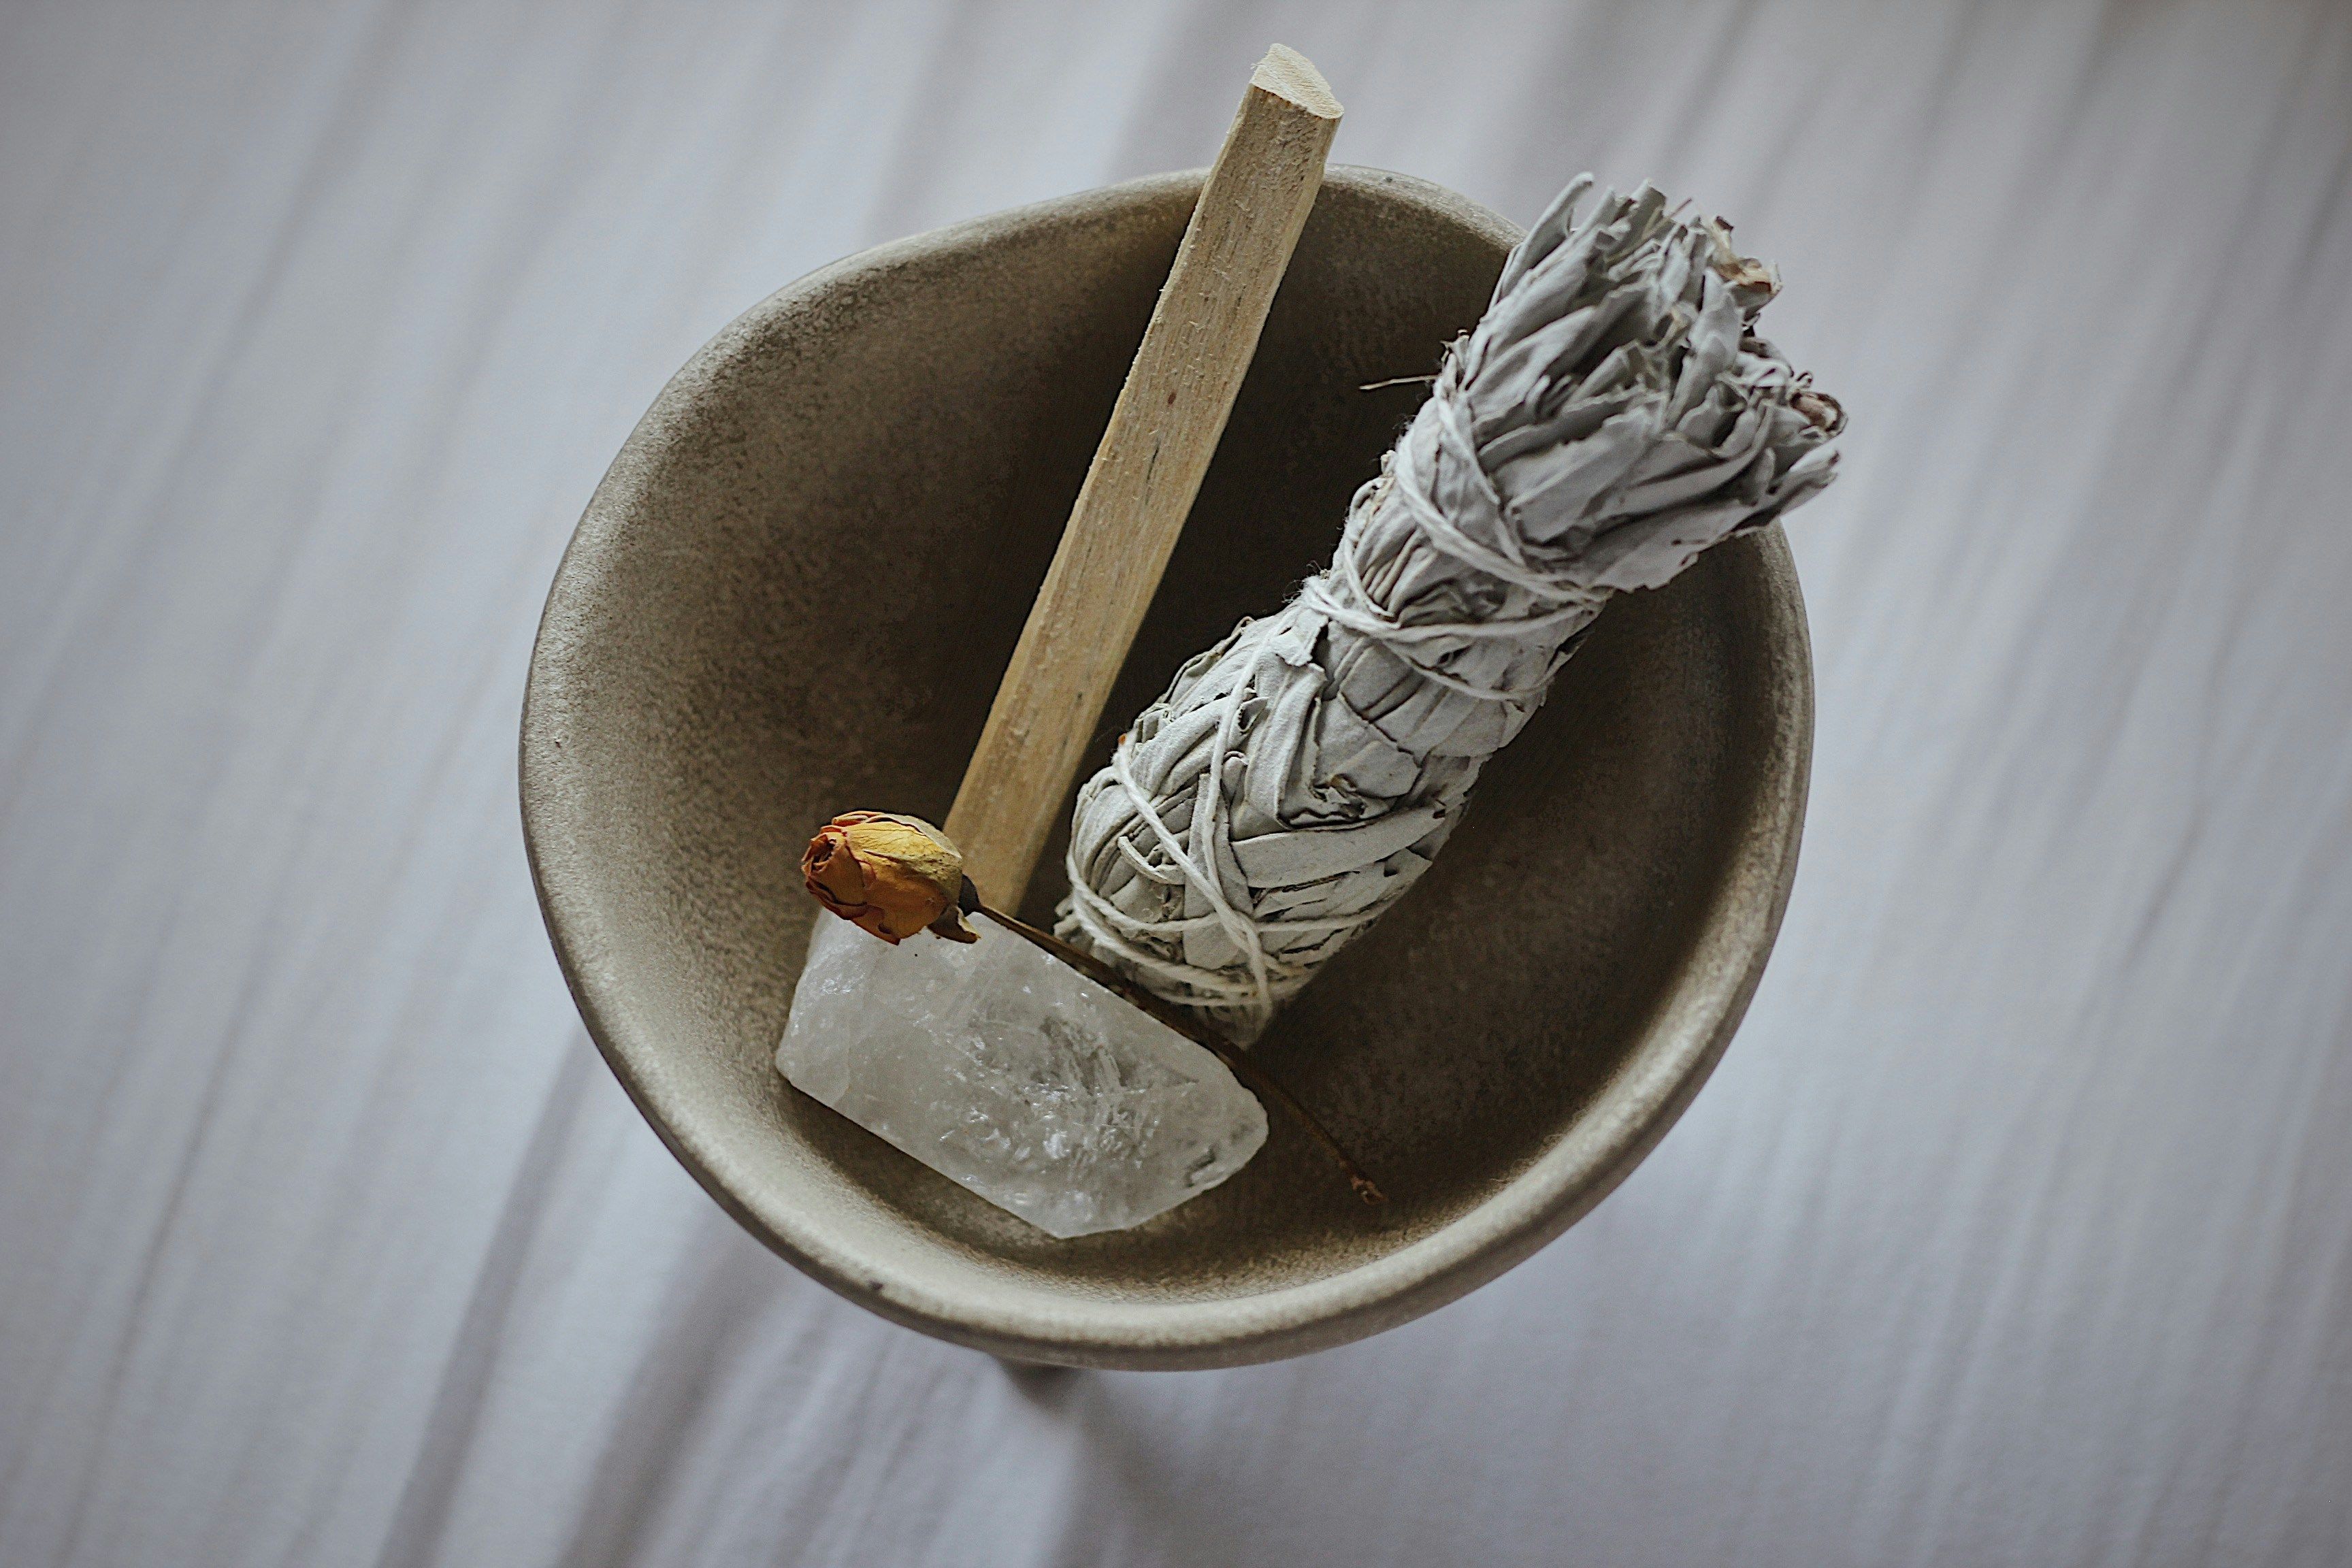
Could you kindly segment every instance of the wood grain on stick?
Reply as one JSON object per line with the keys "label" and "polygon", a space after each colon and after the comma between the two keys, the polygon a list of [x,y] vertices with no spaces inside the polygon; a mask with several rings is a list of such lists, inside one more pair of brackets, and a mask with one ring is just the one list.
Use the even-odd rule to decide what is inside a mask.
{"label": "wood grain on stick", "polygon": [[1145,616],[1221,436],[1290,255],[1316,197],[1341,109],[1311,63],[1279,44],[1258,64],[1208,179],[944,826],[964,854],[967,872],[992,905],[1017,909],[1129,648]]}

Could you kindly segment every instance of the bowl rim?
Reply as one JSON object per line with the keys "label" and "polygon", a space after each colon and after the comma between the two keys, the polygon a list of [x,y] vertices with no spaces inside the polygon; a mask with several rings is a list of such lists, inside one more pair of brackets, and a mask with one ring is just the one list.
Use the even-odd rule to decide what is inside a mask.
{"label": "bowl rim", "polygon": [[[1402,1323],[1456,1299],[1520,1263],[1590,1212],[1651,1152],[1689,1105],[1726,1050],[1762,976],[1794,882],[1809,784],[1815,695],[1805,611],[1791,554],[1777,522],[1748,536],[1763,579],[1769,743],[1695,936],[1615,1073],[1551,1145],[1486,1200],[1395,1251],[1328,1277],[1258,1293],[1160,1304],[1079,1296],[1045,1307],[1029,1291],[944,1292],[872,1249],[853,1247],[772,1198],[656,1071],[666,1043],[633,1019],[616,976],[603,959],[605,931],[566,834],[577,775],[562,752],[560,715],[572,704],[580,626],[598,596],[598,559],[616,545],[674,414],[716,385],[731,352],[765,324],[862,273],[887,270],[1046,222],[1078,221],[1199,186],[1205,170],[1146,177],[977,217],[847,256],[786,285],[730,321],[667,382],[603,477],[558,564],[533,642],[520,733],[519,791],[526,852],[550,941],[589,1034],[634,1103],[667,1148],[724,1210],[770,1248],[833,1290],[893,1321],[1013,1361],[1146,1370],[1219,1367],[1270,1361],[1333,1347]],[[1485,207],[1434,183],[1387,171],[1332,165],[1325,184],[1407,205],[1512,244],[1520,231]]]}

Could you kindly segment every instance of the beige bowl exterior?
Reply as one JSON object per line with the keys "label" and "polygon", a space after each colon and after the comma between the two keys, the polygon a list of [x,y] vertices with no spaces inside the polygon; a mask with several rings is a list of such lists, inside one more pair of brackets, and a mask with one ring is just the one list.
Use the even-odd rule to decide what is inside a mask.
{"label": "beige bowl exterior", "polygon": [[[1439,864],[1391,915],[1332,964],[1258,1047],[1392,1196],[1373,1211],[1279,1118],[1260,1157],[1223,1186],[1131,1232],[1058,1242],[985,1204],[786,1085],[772,1064],[817,907],[801,889],[796,859],[814,828],[838,811],[870,806],[942,818],[1199,189],[1198,174],[1150,178],[967,223],[852,257],[781,290],[728,326],[663,391],[600,485],[556,575],[532,661],[521,734],[521,803],[533,873],[557,954],[593,1038],[654,1129],[722,1206],[773,1249],[841,1294],[901,1324],[1017,1360],[1107,1367],[1197,1368],[1272,1360],[1339,1344],[1429,1312],[1524,1259],[1593,1207],[1656,1142],[1695,1095],[1735,1031],[1771,947],[1797,860],[1811,737],[1811,676],[1800,588],[1777,527],[1721,547],[1670,587],[1612,605],[1525,733],[1494,763]],[[1347,504],[1423,392],[1362,385],[1432,371],[1444,342],[1476,321],[1516,231],[1443,188],[1385,172],[1334,168],[1300,244],[1213,470],[1110,706],[1124,720],[1242,615],[1269,613],[1332,548]],[[1027,908],[1042,914],[1064,890],[1055,843]]]}

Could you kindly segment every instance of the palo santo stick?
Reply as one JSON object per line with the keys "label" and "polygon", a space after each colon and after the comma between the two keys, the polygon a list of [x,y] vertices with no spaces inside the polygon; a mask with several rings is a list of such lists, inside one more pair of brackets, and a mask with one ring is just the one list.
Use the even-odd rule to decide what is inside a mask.
{"label": "palo santo stick", "polygon": [[1194,209],[1165,285],[944,826],[963,854],[966,872],[997,908],[1017,909],[1126,655],[1144,617],[1221,436],[1288,259],[1317,195],[1341,108],[1312,64],[1279,44],[1258,64]]}

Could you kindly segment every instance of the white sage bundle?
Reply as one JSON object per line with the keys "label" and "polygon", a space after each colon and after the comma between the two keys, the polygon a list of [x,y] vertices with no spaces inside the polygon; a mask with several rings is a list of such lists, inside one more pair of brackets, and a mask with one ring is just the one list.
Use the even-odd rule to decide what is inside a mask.
{"label": "white sage bundle", "polygon": [[1572,182],[1508,258],[1486,317],[1446,352],[1429,399],[1350,507],[1336,558],[1271,619],[1244,621],[1220,645],[1188,662],[1078,795],[1057,933],[1248,1042],[1329,957],[1394,903],[1433,862],[1482,767],[1540,705],[1552,678],[1612,593],[1664,584],[1708,546],[1769,521],[1832,480],[1842,412],[1750,329],[1779,285],[1771,268],[1737,254],[1721,222],[1682,218],[1647,184],[1629,198],[1608,193],[1580,219],[1590,175]]}

